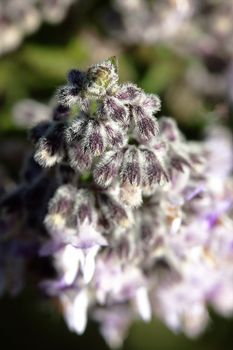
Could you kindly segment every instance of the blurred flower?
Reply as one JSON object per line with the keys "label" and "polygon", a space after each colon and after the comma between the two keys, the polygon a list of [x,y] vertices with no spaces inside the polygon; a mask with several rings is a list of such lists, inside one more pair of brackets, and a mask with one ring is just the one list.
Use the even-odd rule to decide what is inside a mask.
{"label": "blurred flower", "polygon": [[68,9],[75,0],[19,0],[2,0],[0,4],[0,29],[1,33],[0,48],[0,55],[1,55],[13,50],[19,46],[25,35],[35,32],[39,27],[42,21],[44,20],[48,22],[55,23],[59,22],[63,20]]}
{"label": "blurred flower", "polygon": [[186,78],[186,82],[198,96],[224,98],[226,94],[230,95],[229,88],[229,68],[231,63],[233,50],[233,43],[232,39],[233,29],[232,19],[233,11],[233,5],[232,1],[224,0],[208,0],[204,1],[198,0],[132,0],[128,1],[120,0],[111,0],[111,8],[116,19],[114,23],[110,22],[113,16],[109,16],[109,24],[106,19],[106,25],[113,38],[121,45],[128,46],[136,44],[141,48],[145,48],[149,45],[160,44],[182,57],[189,58],[196,57],[195,62],[191,60],[185,72]]}
{"label": "blurred flower", "polygon": [[23,100],[22,100],[15,104],[13,111],[13,117],[15,124],[20,126],[23,127],[31,127],[37,124],[42,121],[48,120],[50,118],[51,114],[50,108],[48,106],[33,100],[27,99]]}
{"label": "blurred flower", "polygon": [[124,27],[116,29],[116,33],[120,38],[120,40],[127,42],[135,43],[143,41],[147,43],[152,43],[162,41],[174,36],[187,19],[192,15],[193,7],[192,1],[188,0],[181,0],[169,1],[171,0],[159,1],[131,0],[127,2],[123,0],[113,0],[113,6],[121,17]]}

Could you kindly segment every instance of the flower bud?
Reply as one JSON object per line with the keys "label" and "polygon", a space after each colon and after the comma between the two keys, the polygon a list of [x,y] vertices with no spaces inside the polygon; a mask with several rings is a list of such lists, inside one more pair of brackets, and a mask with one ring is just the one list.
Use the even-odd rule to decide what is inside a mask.
{"label": "flower bud", "polygon": [[113,182],[117,175],[119,171],[120,166],[122,159],[122,152],[120,151],[117,152],[113,151],[109,151],[104,154],[99,163],[95,166],[93,175],[94,175],[95,182],[99,185],[103,187],[107,187]]}
{"label": "flower bud", "polygon": [[150,94],[146,94],[141,92],[132,104],[131,110],[135,128],[136,133],[139,138],[146,140],[150,140],[154,136],[158,134],[159,130],[157,119],[152,115],[160,110],[160,100],[157,95]]}
{"label": "flower bud", "polygon": [[147,110],[144,108],[140,106],[134,106],[132,110],[132,113],[135,125],[135,130],[138,137],[143,139],[146,140],[150,140],[153,136],[157,135],[159,130],[156,118],[151,114],[149,114]]}
{"label": "flower bud", "polygon": [[76,170],[81,171],[90,168],[92,161],[93,155],[89,149],[89,151],[83,147],[84,143],[83,139],[85,135],[87,126],[89,120],[85,114],[81,114],[78,118],[74,119],[66,131],[66,139],[68,146],[68,155],[71,167]]}
{"label": "flower bud", "polygon": [[50,126],[44,136],[40,138],[36,144],[36,148],[34,157],[36,161],[43,167],[51,167],[58,163],[62,161],[64,154],[64,128],[65,124],[61,122],[55,123]]}
{"label": "flower bud", "polygon": [[68,185],[64,185],[59,187],[50,201],[49,206],[48,213],[45,219],[45,224],[48,230],[52,233],[64,229],[65,226],[72,212],[76,191],[75,187]]}
{"label": "flower bud", "polygon": [[117,147],[115,148],[123,147],[127,141],[126,135],[125,134],[121,128],[119,128],[117,124],[111,123],[106,123],[105,126],[105,130],[106,130],[108,146],[111,147]]}
{"label": "flower bud", "polygon": [[120,203],[115,200],[112,196],[107,193],[100,193],[98,196],[99,203],[100,207],[100,209],[108,223],[109,228],[115,228],[120,225],[121,227],[126,228],[130,227],[133,221],[129,211]]}
{"label": "flower bud", "polygon": [[85,72],[83,72],[79,70],[75,69],[71,69],[68,73],[67,77],[68,83],[74,86],[75,86],[80,89],[80,92],[83,89],[85,81],[86,76]]}
{"label": "flower bud", "polygon": [[70,144],[73,140],[77,141],[81,140],[85,128],[88,122],[88,119],[84,113],[81,113],[80,116],[74,119],[66,130],[65,133],[67,143]]}
{"label": "flower bud", "polygon": [[59,104],[54,108],[53,113],[53,120],[56,121],[62,121],[68,119],[69,114],[70,112],[70,108],[68,106],[60,104]]}
{"label": "flower bud", "polygon": [[120,172],[121,183],[130,183],[128,184],[139,186],[140,183],[142,179],[142,169],[141,167],[142,163],[142,159],[141,159],[139,150],[134,146],[129,146],[125,152]]}
{"label": "flower bud", "polygon": [[87,154],[90,159],[100,155],[104,152],[107,147],[111,148],[115,146],[122,146],[124,139],[123,133],[116,125],[108,123],[92,118],[88,118],[88,116],[83,114],[78,118],[73,121],[69,127],[66,132],[66,139],[68,143],[72,146],[72,144],[80,148],[83,154]]}
{"label": "flower bud", "polygon": [[85,152],[89,153],[93,156],[97,156],[101,155],[104,151],[107,145],[107,138],[106,131],[103,124],[99,121],[94,119],[89,119],[85,129],[84,128],[84,133],[81,144],[84,151]]}
{"label": "flower bud", "polygon": [[164,166],[162,160],[157,157],[155,153],[147,148],[143,147],[142,146],[141,151],[142,155],[144,159],[143,167],[144,172],[143,181],[144,186],[147,186],[152,187],[157,184],[162,184],[169,181],[169,178]]}
{"label": "flower bud", "polygon": [[130,83],[127,83],[120,85],[115,96],[116,98],[120,100],[124,103],[127,104],[134,103],[138,97],[139,97],[142,92],[142,90],[134,84]]}
{"label": "flower bud", "polygon": [[93,223],[94,219],[94,206],[93,199],[91,195],[88,191],[84,189],[80,189],[77,193],[75,197],[73,213],[74,217],[75,215],[76,220],[82,224],[86,219],[88,223]]}
{"label": "flower bud", "polygon": [[179,141],[180,139],[180,132],[175,121],[171,118],[166,117],[162,117],[159,121],[159,126],[161,134],[164,139],[169,142]]}
{"label": "flower bud", "polygon": [[86,83],[86,94],[91,97],[96,97],[98,98],[105,95],[107,91],[109,91],[118,83],[117,64],[115,58],[112,58],[101,63],[93,65],[89,68],[87,72]]}
{"label": "flower bud", "polygon": [[159,132],[157,121],[153,115],[155,113],[159,111],[161,107],[160,98],[156,95],[150,94],[146,94],[140,89],[135,85],[130,83],[121,85],[115,95],[115,99],[118,100],[118,105],[120,101],[121,102],[128,106],[132,114],[135,130],[138,137],[148,141],[152,136],[154,136]]}
{"label": "flower bud", "polygon": [[189,160],[187,156],[183,154],[180,154],[173,151],[175,150],[170,150],[169,154],[170,162],[170,170],[175,169],[180,172],[184,172],[184,166],[190,168],[191,165]]}
{"label": "flower bud", "polygon": [[121,125],[128,125],[129,121],[129,114],[128,109],[120,100],[113,96],[106,96],[103,101],[103,104],[100,112],[102,117],[104,118],[108,118]]}
{"label": "flower bud", "polygon": [[154,114],[161,110],[161,101],[159,97],[157,95],[153,94],[144,94],[142,102],[142,107],[146,109],[148,113]]}
{"label": "flower bud", "polygon": [[139,149],[134,146],[129,146],[125,152],[120,170],[120,198],[123,203],[131,207],[136,207],[142,204],[142,200],[141,183],[143,174],[142,171],[143,160],[141,157]]}
{"label": "flower bud", "polygon": [[66,85],[61,87],[57,90],[57,92],[56,96],[59,104],[70,107],[76,104],[80,104],[81,97],[80,96],[80,90],[77,86],[73,85]]}
{"label": "flower bud", "polygon": [[68,156],[70,164],[70,165],[74,170],[82,172],[83,170],[88,169],[90,168],[92,163],[92,159],[91,155],[86,152],[84,152],[80,145],[77,143],[74,142],[69,146],[68,151]]}

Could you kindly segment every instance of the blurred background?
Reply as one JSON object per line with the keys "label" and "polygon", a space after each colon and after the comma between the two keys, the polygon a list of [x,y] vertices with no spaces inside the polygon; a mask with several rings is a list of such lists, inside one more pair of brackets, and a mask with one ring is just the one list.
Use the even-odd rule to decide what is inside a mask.
{"label": "blurred background", "polygon": [[[118,56],[121,81],[134,81],[146,91],[159,94],[162,100],[162,115],[173,116],[188,139],[202,139],[205,128],[217,122],[233,130],[233,0],[24,0],[0,0],[0,192],[3,187],[11,188],[19,179],[21,165],[30,145],[27,139],[27,129],[35,122],[49,117],[54,92],[58,86],[65,83],[67,71],[71,68],[83,68],[114,55]],[[29,279],[26,289],[21,295],[14,298],[5,295],[0,300],[0,336],[3,349],[13,349],[17,346],[50,349],[108,349],[94,324],[90,324],[85,334],[80,337],[69,332],[62,318],[56,310],[56,306],[41,298]],[[232,348],[233,342],[232,337],[233,321],[213,315],[213,319],[204,335],[196,340],[190,340],[180,335],[174,335],[156,319],[150,325],[138,323],[133,326],[122,350],[144,350],[197,349],[216,350]]]}

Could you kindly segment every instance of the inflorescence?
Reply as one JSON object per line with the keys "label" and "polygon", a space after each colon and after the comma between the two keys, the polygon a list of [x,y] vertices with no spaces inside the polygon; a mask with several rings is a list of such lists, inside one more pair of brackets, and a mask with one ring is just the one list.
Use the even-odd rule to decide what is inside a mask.
{"label": "inflorescence", "polygon": [[[67,84],[59,88],[56,93],[57,103],[51,114],[51,118],[42,121],[30,130],[29,136],[34,146],[34,153],[28,157],[22,172],[22,182],[13,192],[4,195],[1,200],[3,233],[4,240],[0,242],[1,258],[1,287],[15,294],[22,285],[22,275],[28,267],[28,259],[51,257],[56,278],[44,278],[40,285],[45,292],[60,301],[65,319],[69,328],[80,334],[85,330],[88,318],[100,322],[101,332],[110,346],[115,347],[121,344],[131,323],[138,318],[149,321],[154,314],[175,332],[182,331],[190,337],[198,335],[205,327],[209,318],[207,308],[210,304],[223,315],[233,312],[233,280],[232,249],[233,239],[232,202],[233,198],[231,173],[232,167],[232,147],[230,135],[222,128],[212,128],[206,141],[200,142],[187,141],[173,119],[165,117],[156,119],[155,115],[160,109],[160,100],[158,96],[146,93],[133,83],[119,83],[117,61],[114,57],[83,71],[72,69],[68,74]],[[6,283],[16,268],[20,270],[13,286]],[[9,272],[8,260],[13,261]]]}

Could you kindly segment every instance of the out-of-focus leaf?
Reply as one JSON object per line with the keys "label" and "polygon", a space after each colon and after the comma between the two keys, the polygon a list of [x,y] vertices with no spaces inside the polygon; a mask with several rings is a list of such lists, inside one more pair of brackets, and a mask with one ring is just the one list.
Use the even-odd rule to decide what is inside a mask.
{"label": "out-of-focus leaf", "polygon": [[161,92],[168,87],[169,84],[178,77],[179,77],[182,71],[182,67],[179,62],[174,62],[171,60],[163,60],[165,61],[160,61],[156,62],[151,66],[148,69],[146,73],[140,83],[143,89],[144,89],[149,92],[157,93]]}

